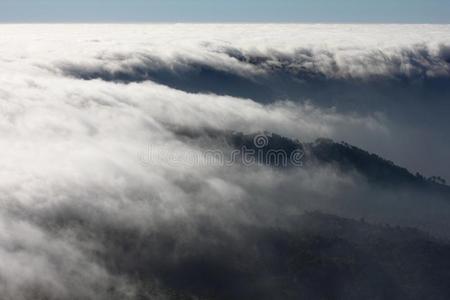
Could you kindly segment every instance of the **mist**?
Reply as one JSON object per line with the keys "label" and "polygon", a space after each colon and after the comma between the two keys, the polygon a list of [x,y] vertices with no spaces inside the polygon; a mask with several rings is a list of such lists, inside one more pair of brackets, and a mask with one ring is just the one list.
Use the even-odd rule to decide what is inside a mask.
{"label": "mist", "polygon": [[[0,296],[5,299],[259,299],[337,298],[444,299],[450,294],[446,282],[435,278],[448,278],[449,261],[450,190],[443,179],[450,179],[448,128],[450,64],[448,26],[354,25],[0,25],[0,191]],[[301,153],[302,162],[280,167],[269,161],[236,159],[226,164],[221,158],[240,157],[248,149],[259,151],[277,150],[282,154]],[[439,181],[429,176],[443,176]]]}

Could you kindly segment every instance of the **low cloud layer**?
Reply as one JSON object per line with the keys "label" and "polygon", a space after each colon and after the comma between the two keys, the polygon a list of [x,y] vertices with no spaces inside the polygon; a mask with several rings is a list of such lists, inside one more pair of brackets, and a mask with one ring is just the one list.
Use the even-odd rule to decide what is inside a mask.
{"label": "low cloud layer", "polygon": [[[226,166],[185,160],[165,161],[170,153],[200,154],[209,149],[229,153],[233,148],[220,134],[273,132],[301,142],[310,142],[321,136],[354,143],[370,151],[383,154],[414,171],[423,169],[446,175],[449,144],[441,138],[448,128],[447,119],[437,112],[447,108],[448,52],[446,45],[447,27],[436,26],[430,42],[417,33],[430,28],[368,26],[356,34],[361,42],[350,42],[354,28],[350,26],[327,28],[340,36],[329,34],[329,45],[322,45],[315,33],[323,31],[321,27],[270,25],[223,26],[175,25],[114,25],[114,35],[108,26],[60,25],[2,25],[0,41],[6,45],[0,51],[0,190],[2,197],[0,204],[0,295],[6,299],[188,299],[224,299],[240,295],[261,299],[279,296],[285,289],[292,292],[286,299],[298,297],[326,297],[305,281],[300,285],[290,284],[291,274],[310,274],[291,270],[287,262],[277,262],[278,257],[296,257],[301,249],[319,249],[316,238],[331,246],[317,257],[306,251],[300,260],[313,263],[323,258],[340,272],[340,261],[328,258],[342,255],[341,248],[365,252],[348,244],[361,246],[363,233],[352,234],[353,221],[340,218],[364,219],[362,228],[388,240],[389,230],[379,225],[408,226],[429,232],[432,236],[405,228],[405,240],[392,239],[400,249],[405,243],[418,240],[437,249],[447,249],[447,243],[434,237],[448,238],[450,210],[447,194],[431,195],[419,188],[374,186],[358,170],[342,170],[333,163],[308,167],[281,169],[259,164]],[[409,283],[394,269],[387,274],[400,280],[381,282],[390,296],[403,295],[403,287]],[[363,254],[356,264],[362,274],[384,274],[375,262],[366,270],[362,262],[369,258]],[[410,89],[433,94],[432,98],[397,99]],[[410,255],[404,261],[424,280],[431,280]],[[353,294],[342,284],[328,292],[356,298],[363,294]],[[410,37],[387,43],[382,32],[388,28],[393,37],[411,33]],[[348,228],[333,237],[326,222],[334,222]],[[435,286],[435,296],[445,298],[445,287]],[[367,276],[355,282],[351,271],[347,283],[372,281]],[[419,246],[416,254],[435,263]],[[380,102],[368,107],[368,103],[378,97],[375,91],[381,91]],[[266,30],[275,36],[268,42],[265,34],[254,34]],[[430,292],[430,283],[414,293]],[[318,210],[338,217],[317,213],[309,215],[304,212]],[[424,112],[423,119],[417,119],[419,109]],[[397,258],[388,256],[389,264]]]}
{"label": "low cloud layer", "polygon": [[[341,140],[345,140],[376,152],[412,169],[430,175],[450,176],[447,154],[450,149],[442,129],[450,127],[446,113],[450,108],[447,100],[450,94],[449,85],[450,76],[449,53],[449,41],[438,37],[433,43],[416,38],[387,46],[358,44],[348,42],[337,45],[318,46],[313,43],[299,44],[295,42],[290,47],[270,48],[258,49],[245,44],[239,48],[223,42],[203,42],[192,50],[193,44],[187,51],[169,48],[163,55],[160,45],[137,51],[108,51],[92,56],[81,62],[63,59],[46,68],[54,73],[85,80],[100,79],[104,81],[126,84],[151,81],[190,93],[214,94],[249,99],[264,104],[290,101],[300,106],[309,105],[324,110],[333,110],[339,115],[375,119],[385,127],[389,135],[377,136],[354,133],[321,134]],[[407,148],[409,153],[405,157],[403,149]],[[434,153],[431,157],[428,152],[431,147]],[[291,134],[281,130],[281,134]]]}

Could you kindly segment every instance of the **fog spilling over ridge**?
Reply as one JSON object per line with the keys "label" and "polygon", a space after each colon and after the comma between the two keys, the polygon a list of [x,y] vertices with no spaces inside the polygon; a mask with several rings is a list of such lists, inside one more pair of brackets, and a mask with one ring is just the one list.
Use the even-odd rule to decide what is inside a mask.
{"label": "fog spilling over ridge", "polygon": [[[20,25],[0,25],[0,299],[322,299],[326,298],[367,299],[446,299],[450,294],[445,281],[449,268],[450,189],[445,182],[450,179],[450,120],[450,25],[330,25],[236,24]],[[327,288],[317,288],[327,281]]]}

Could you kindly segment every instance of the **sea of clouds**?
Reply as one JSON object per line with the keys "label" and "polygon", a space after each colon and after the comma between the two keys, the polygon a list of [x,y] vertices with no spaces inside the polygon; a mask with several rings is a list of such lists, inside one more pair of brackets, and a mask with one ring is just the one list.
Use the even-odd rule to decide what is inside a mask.
{"label": "sea of clouds", "polygon": [[[230,151],[229,146],[211,138],[208,131],[255,133],[272,132],[307,143],[321,137],[343,140],[384,156],[405,167],[429,175],[450,176],[448,131],[449,127],[450,27],[442,25],[207,25],[183,24],[163,25],[17,25],[0,25],[0,293],[3,299],[133,299],[142,282],[133,277],[133,268],[139,265],[144,249],[155,267],[169,246],[173,265],[179,255],[198,255],[217,244],[221,235],[239,239],[238,227],[244,224],[258,227],[289,226],[287,219],[306,210],[321,210],[342,216],[416,227],[441,234],[446,231],[450,209],[448,201],[438,199],[431,205],[405,191],[393,192],[371,187],[359,174],[343,173],[332,166],[318,168],[281,170],[257,164],[248,166],[171,162],[155,159],[171,152],[200,153],[206,149]],[[156,297],[165,297],[157,277],[144,280]],[[191,140],[179,135],[181,131],[196,132],[199,138]],[[204,233],[206,227],[215,234]]]}

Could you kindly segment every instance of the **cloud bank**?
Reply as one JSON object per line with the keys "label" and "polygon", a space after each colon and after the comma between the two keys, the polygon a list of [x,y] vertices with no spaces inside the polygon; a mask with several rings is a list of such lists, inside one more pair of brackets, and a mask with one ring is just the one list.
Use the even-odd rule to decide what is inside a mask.
{"label": "cloud bank", "polygon": [[[317,298],[338,295],[352,299],[379,292],[394,298],[431,294],[444,299],[449,290],[433,281],[433,276],[445,276],[447,243],[441,239],[448,238],[450,204],[447,194],[434,194],[407,186],[390,188],[372,184],[360,171],[343,169],[333,163],[282,169],[260,164],[222,166],[217,164],[147,159],[149,153],[164,158],[169,153],[191,153],[200,155],[206,150],[233,151],[226,134],[274,132],[305,144],[321,137],[347,141],[381,154],[414,171],[423,169],[446,177],[449,143],[443,138],[449,125],[446,116],[449,73],[448,27],[368,26],[358,30],[354,26],[239,25],[2,25],[0,42],[5,45],[0,51],[0,191],[2,196],[0,204],[0,294],[6,299],[225,299],[240,297],[261,299],[310,297]],[[415,250],[404,256],[404,264],[417,274],[417,281],[402,277],[398,266],[385,271],[383,263],[392,266],[412,243]],[[394,244],[398,254],[382,256],[369,263],[380,239],[382,248]],[[334,282],[322,294],[307,278]],[[434,266],[442,264],[431,274],[413,258],[415,254]],[[408,226],[430,232],[432,236],[410,229],[388,229],[383,225]],[[361,293],[351,293],[353,285],[363,286]],[[380,281],[381,288],[370,287],[379,278],[391,278]],[[433,257],[427,249],[437,249]],[[383,34],[389,30],[390,41]]]}

